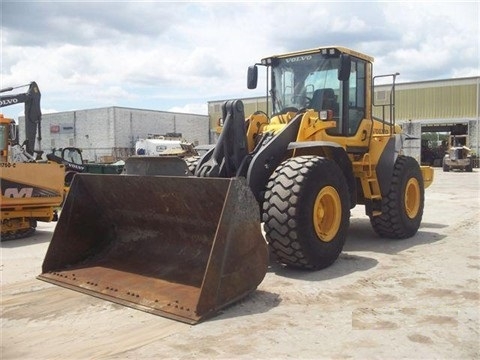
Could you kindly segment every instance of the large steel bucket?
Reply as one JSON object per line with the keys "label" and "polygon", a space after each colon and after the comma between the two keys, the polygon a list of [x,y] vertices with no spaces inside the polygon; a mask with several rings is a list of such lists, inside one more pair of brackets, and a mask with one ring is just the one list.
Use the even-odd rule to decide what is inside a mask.
{"label": "large steel bucket", "polygon": [[76,174],[47,252],[39,279],[148,312],[193,324],[211,315],[256,289],[266,274],[268,263],[267,245],[261,233],[258,204],[242,179],[123,175],[106,175]]}

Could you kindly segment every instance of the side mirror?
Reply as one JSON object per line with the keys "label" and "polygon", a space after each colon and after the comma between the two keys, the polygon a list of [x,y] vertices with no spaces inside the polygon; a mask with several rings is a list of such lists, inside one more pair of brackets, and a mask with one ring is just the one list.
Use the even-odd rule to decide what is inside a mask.
{"label": "side mirror", "polygon": [[258,69],[256,65],[254,65],[248,67],[247,78],[247,88],[250,89],[254,89],[257,87],[258,75]]}
{"label": "side mirror", "polygon": [[340,57],[340,66],[338,70],[338,80],[342,81],[346,81],[349,80],[351,69],[351,59],[349,55],[345,54],[341,54]]}

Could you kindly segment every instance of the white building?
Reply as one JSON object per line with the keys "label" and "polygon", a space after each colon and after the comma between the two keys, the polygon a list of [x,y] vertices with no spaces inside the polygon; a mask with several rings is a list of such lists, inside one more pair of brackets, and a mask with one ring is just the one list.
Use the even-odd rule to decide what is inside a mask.
{"label": "white building", "polygon": [[[47,153],[54,148],[76,147],[82,149],[83,159],[92,162],[110,162],[122,159],[134,154],[136,141],[146,137],[150,134],[166,134],[173,133],[180,134],[183,140],[196,144],[209,144],[209,117],[205,115],[178,113],[120,107],[114,107],[62,112],[42,115],[41,134],[41,144],[36,143],[35,149],[40,149]],[[19,140],[25,139],[25,117],[19,117]]]}

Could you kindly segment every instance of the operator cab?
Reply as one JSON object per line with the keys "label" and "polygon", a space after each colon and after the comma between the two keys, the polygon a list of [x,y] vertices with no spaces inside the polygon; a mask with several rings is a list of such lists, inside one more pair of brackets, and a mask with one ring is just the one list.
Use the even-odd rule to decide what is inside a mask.
{"label": "operator cab", "polygon": [[331,114],[329,120],[334,119],[337,124],[337,128],[328,130],[329,135],[352,136],[356,134],[361,121],[371,113],[371,109],[366,107],[367,81],[371,72],[371,63],[374,59],[345,48],[335,47],[329,47],[271,57],[263,59],[260,64],[249,67],[248,76],[248,88],[252,89],[256,87],[257,79],[257,65],[267,66],[267,73],[271,78],[269,94],[270,94],[272,107],[271,116],[304,109],[312,109],[319,112],[321,118],[327,120],[327,118],[322,117],[322,112]]}

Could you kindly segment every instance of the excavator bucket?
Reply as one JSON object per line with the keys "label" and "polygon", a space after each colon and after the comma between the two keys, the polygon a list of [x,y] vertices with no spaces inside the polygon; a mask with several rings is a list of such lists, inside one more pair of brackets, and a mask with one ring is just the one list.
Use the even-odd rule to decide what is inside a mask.
{"label": "excavator bucket", "polygon": [[157,176],[77,174],[74,179],[47,252],[39,279],[144,311],[192,324],[211,316],[221,309],[254,291],[266,274],[268,263],[267,245],[261,233],[258,204],[242,178],[216,178]]}

